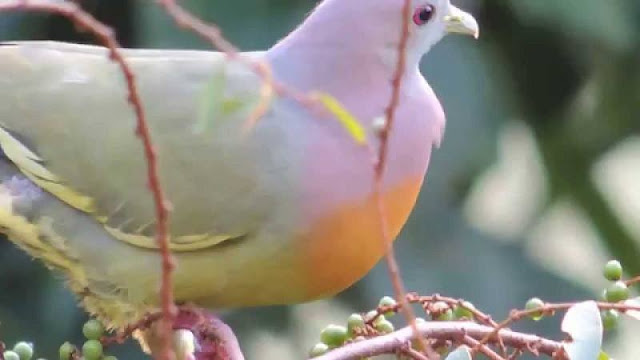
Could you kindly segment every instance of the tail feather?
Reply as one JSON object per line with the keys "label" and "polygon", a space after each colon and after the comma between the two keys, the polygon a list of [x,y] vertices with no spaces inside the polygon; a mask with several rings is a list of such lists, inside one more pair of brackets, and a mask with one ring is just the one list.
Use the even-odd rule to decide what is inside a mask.
{"label": "tail feather", "polygon": [[[47,267],[64,275],[68,286],[78,297],[84,308],[114,328],[120,328],[144,316],[146,307],[130,305],[126,302],[127,294],[110,282],[99,279],[93,274],[88,274],[84,265],[79,257],[69,245],[67,238],[54,225],[54,221],[59,221],[62,215],[54,216],[55,209],[62,210],[77,211],[40,188],[21,173],[19,169],[7,158],[0,153],[0,233],[5,234],[10,241],[33,257],[42,260]],[[88,216],[86,221],[93,221]],[[85,216],[79,212],[78,216]]]}

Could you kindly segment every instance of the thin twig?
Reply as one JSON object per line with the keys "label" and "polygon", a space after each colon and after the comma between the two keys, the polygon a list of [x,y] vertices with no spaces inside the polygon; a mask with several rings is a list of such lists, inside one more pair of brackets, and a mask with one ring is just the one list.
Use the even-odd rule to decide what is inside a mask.
{"label": "thin twig", "polygon": [[400,348],[400,352],[410,357],[415,360],[429,360],[428,358],[421,353],[412,348],[410,345],[405,345],[405,347],[401,349]]}
{"label": "thin twig", "polygon": [[100,22],[73,2],[49,2],[21,0],[23,1],[6,1],[0,4],[0,11],[31,11],[58,14],[67,18],[80,28],[85,29],[95,36],[99,42],[108,48],[110,59],[118,65],[125,79],[128,93],[128,100],[134,111],[136,119],[136,134],[142,142],[147,166],[147,178],[155,206],[157,242],[161,252],[162,264],[161,299],[163,316],[162,323],[163,350],[160,359],[169,360],[171,355],[170,342],[171,330],[176,311],[173,301],[172,284],[172,274],[174,263],[169,249],[168,230],[168,219],[169,207],[159,180],[157,155],[154,147],[134,74],[123,55],[119,50],[120,46],[116,40],[112,29]]}
{"label": "thin twig", "polygon": [[313,98],[297,91],[279,82],[274,78],[269,64],[259,59],[251,59],[242,55],[240,51],[223,36],[221,30],[217,27],[205,22],[176,3],[175,0],[156,0],[157,4],[161,6],[174,21],[177,26],[191,31],[207,41],[215,48],[222,52],[230,60],[237,61],[246,65],[256,74],[262,79],[262,85],[260,91],[260,99],[257,105],[246,121],[245,129],[249,129],[253,127],[258,120],[265,114],[274,95],[275,94],[286,96],[293,99],[304,106],[310,109],[314,108],[319,104]]}
{"label": "thin twig", "polygon": [[506,360],[486,345],[482,344],[477,340],[467,335],[462,338],[464,343],[472,348],[478,348],[480,352],[487,356],[490,360]]}
{"label": "thin twig", "polygon": [[[512,310],[509,317],[495,326],[493,331],[480,340],[479,345],[485,345],[501,331],[516,321],[529,316],[540,313],[546,314],[550,314],[556,311],[562,311],[567,310],[577,303],[561,303],[551,304],[547,303],[541,307],[528,310]],[[622,312],[631,310],[640,311],[640,306],[635,306],[619,303],[596,302],[599,309],[614,309]],[[479,351],[479,346],[472,348],[472,352],[475,352]]]}
{"label": "thin twig", "polygon": [[387,157],[389,137],[392,130],[399,101],[401,88],[407,61],[406,54],[410,32],[411,0],[404,0],[401,14],[402,18],[402,27],[397,50],[397,62],[392,81],[392,91],[389,103],[385,110],[386,123],[378,133],[379,140],[379,148],[374,165],[374,192],[380,226],[381,237],[385,247],[385,261],[387,265],[394,291],[395,298],[400,302],[407,322],[415,332],[422,348],[430,358],[439,358],[435,352],[421,336],[417,330],[414,313],[407,301],[405,296],[406,292],[401,276],[388,226],[388,219],[382,194],[383,190],[383,179]]}
{"label": "thin twig", "polygon": [[[416,333],[409,326],[392,333],[348,344],[340,348],[333,350],[322,356],[314,358],[314,360],[341,360],[354,359],[394,353],[406,345],[406,343],[416,339]],[[460,339],[465,335],[476,340],[481,339],[488,335],[493,334],[494,328],[492,327],[471,322],[426,322],[417,324],[417,328],[420,335],[432,339]],[[499,336],[508,346],[525,349],[531,347],[536,349],[541,353],[551,356],[563,347],[561,343],[533,335],[503,329],[490,337],[491,343],[497,343]]]}
{"label": "thin twig", "polygon": [[625,281],[624,281],[627,286],[631,286],[640,283],[640,276],[635,276],[637,277],[634,277]]}

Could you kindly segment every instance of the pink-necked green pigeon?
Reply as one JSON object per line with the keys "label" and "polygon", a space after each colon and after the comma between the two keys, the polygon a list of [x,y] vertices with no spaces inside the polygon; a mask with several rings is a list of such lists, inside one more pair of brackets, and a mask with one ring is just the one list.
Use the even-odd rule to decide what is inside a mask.
{"label": "pink-necked green pigeon", "polygon": [[[247,117],[253,112],[262,79],[245,66],[215,52],[164,50],[124,50],[125,58],[134,71],[159,159],[160,179],[172,208],[170,216],[170,243],[177,265],[174,274],[176,300],[214,308],[297,303],[336,294],[362,277],[385,254],[374,199],[374,175],[370,150],[353,139],[341,124],[287,97],[277,97],[249,132],[244,131]],[[68,284],[88,311],[119,329],[157,308],[161,267],[155,236],[154,206],[148,189],[142,143],[134,136],[135,116],[127,100],[124,78],[104,48],[52,42],[16,42],[0,45],[0,201],[0,229],[17,245],[67,276]],[[363,125],[372,147],[378,146],[374,130],[389,101],[402,29],[403,0],[324,0],[299,27],[267,51],[243,54],[270,64],[276,80],[300,92],[319,92],[331,95]],[[444,110],[417,67],[422,56],[447,33],[479,34],[475,19],[444,0],[412,0],[407,60],[395,125],[389,139],[388,161],[382,184],[391,235],[397,235],[413,207],[427,169],[432,148],[440,143],[445,125]]]}

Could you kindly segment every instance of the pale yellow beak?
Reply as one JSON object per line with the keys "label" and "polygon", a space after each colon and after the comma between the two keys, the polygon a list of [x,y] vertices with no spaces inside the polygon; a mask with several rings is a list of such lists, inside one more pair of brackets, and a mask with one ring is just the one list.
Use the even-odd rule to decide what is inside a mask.
{"label": "pale yellow beak", "polygon": [[461,34],[470,35],[477,39],[479,36],[479,26],[477,22],[474,17],[470,14],[452,5],[451,4],[449,14],[445,16],[446,30],[449,33],[456,33]]}

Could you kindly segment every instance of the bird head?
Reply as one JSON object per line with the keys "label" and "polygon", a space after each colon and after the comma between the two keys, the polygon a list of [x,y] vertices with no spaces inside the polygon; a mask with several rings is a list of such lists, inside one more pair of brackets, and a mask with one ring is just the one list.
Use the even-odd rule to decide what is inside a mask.
{"label": "bird head", "polygon": [[323,0],[299,28],[298,38],[308,45],[313,44],[317,49],[319,45],[335,50],[343,49],[353,54],[357,53],[361,54],[373,52],[381,57],[386,64],[393,65],[397,57],[404,20],[409,22],[409,36],[406,49],[408,60],[417,63],[424,54],[447,34],[452,33],[471,35],[476,38],[479,36],[479,26],[473,16],[451,4],[449,0],[411,0],[407,18],[403,19],[405,0]]}
{"label": "bird head", "polygon": [[[477,39],[479,36],[479,25],[473,16],[451,4],[449,0],[412,0],[411,4],[409,24],[411,36],[408,50],[416,52],[420,54],[424,54],[447,34],[455,33],[458,34],[470,35]],[[385,2],[392,3],[396,6],[405,1],[395,0],[378,0]]]}

